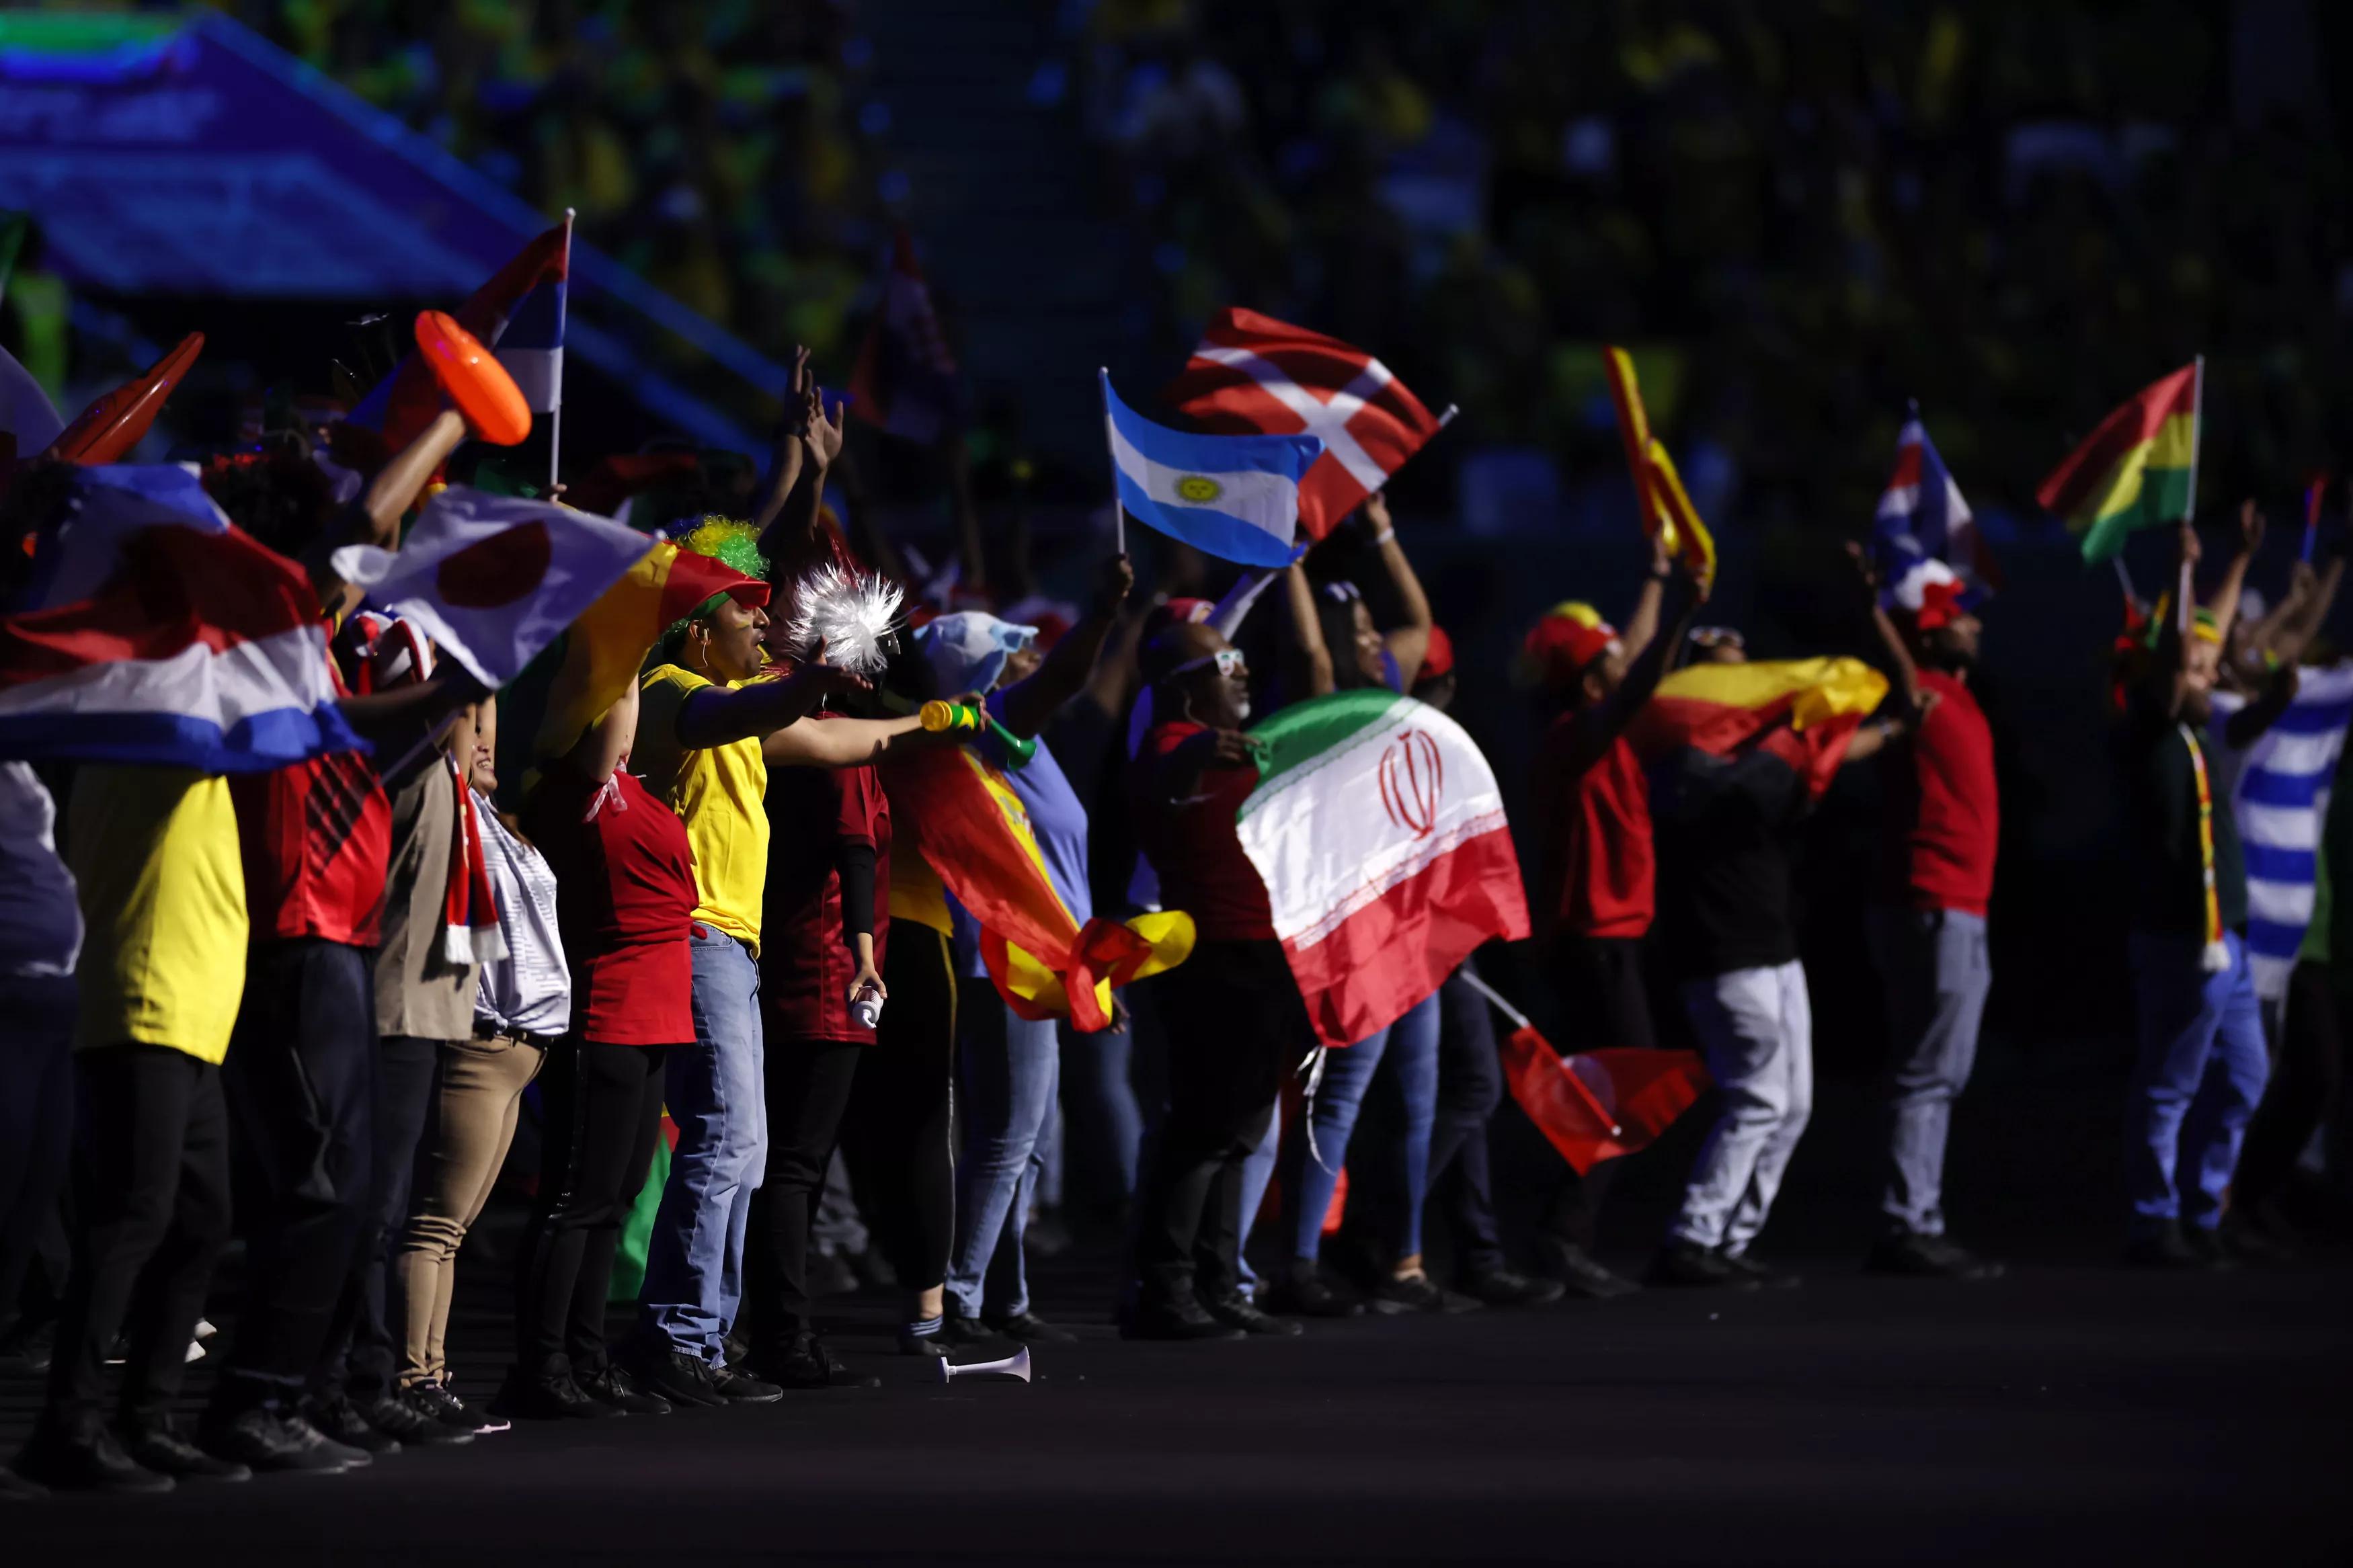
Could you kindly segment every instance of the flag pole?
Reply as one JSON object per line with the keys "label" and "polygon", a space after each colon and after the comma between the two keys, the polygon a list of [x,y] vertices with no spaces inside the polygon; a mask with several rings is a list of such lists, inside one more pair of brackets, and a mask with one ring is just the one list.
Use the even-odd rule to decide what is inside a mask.
{"label": "flag pole", "polygon": [[1099,388],[1105,423],[1107,457],[1111,457],[1112,477],[1112,494],[1117,552],[1124,556],[1126,552],[1124,539],[1124,517],[1118,487],[1118,465],[1111,446],[1112,425],[1110,405],[1111,393],[1109,385],[1107,367],[1099,366]]}
{"label": "flag pole", "polygon": [[[551,411],[549,466],[549,490],[551,499],[559,481],[558,470],[563,399],[559,369],[556,393]],[[565,238],[564,242],[565,273],[568,281],[572,237],[575,210],[568,206],[565,211]]]}
{"label": "flag pole", "polygon": [[1460,412],[1459,405],[1450,404],[1439,416],[1437,421],[1437,428],[1442,430],[1454,420]]}
{"label": "flag pole", "polygon": [[1468,968],[1457,970],[1458,977],[1477,991],[1510,1019],[1518,1029],[1532,1026],[1530,1018],[1517,1009],[1496,991]]}
{"label": "flag pole", "polygon": [[[2202,384],[2204,357],[2201,353],[2193,361],[2193,436],[2183,523],[2194,527],[2196,488],[2200,450],[2202,440]],[[2185,558],[2181,575],[2180,602],[2176,608],[2178,631],[2186,639],[2193,622],[2192,611],[2194,571]]]}

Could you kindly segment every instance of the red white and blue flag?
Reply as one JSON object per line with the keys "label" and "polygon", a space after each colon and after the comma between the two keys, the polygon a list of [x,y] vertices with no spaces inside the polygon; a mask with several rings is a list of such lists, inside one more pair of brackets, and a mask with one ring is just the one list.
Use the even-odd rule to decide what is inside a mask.
{"label": "red white and blue flag", "polygon": [[1228,308],[1210,322],[1187,367],[1163,395],[1200,432],[1225,435],[1308,435],[1322,440],[1324,451],[1298,484],[1298,525],[1309,538],[1320,541],[1442,427],[1444,417],[1431,415],[1415,395],[1372,354],[1345,342],[1244,309]]}
{"label": "red white and blue flag", "polygon": [[927,446],[936,442],[963,416],[962,391],[956,363],[944,338],[909,236],[902,227],[894,234],[892,261],[884,274],[874,317],[852,372],[848,409],[888,434]]}
{"label": "red white and blue flag", "polygon": [[0,760],[77,760],[183,766],[217,774],[269,771],[329,752],[363,749],[338,710],[315,593],[304,570],[237,531],[206,493],[193,466],[120,466],[84,469],[69,513],[36,536],[34,577],[0,624]]}
{"label": "red white and blue flag", "polygon": [[1900,432],[1894,469],[1877,506],[1872,546],[1881,583],[1883,606],[1918,614],[1941,608],[1948,615],[1954,605],[1973,607],[1998,588],[2000,576],[1968,504],[1925,430],[1915,407]]}

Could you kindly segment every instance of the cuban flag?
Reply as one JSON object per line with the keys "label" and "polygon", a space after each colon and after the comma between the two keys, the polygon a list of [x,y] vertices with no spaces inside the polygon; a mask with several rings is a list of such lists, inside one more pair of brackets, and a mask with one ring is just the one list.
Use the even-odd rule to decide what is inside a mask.
{"label": "cuban flag", "polygon": [[1186,369],[1164,393],[1165,400],[1203,431],[1219,434],[1309,435],[1323,442],[1324,453],[1300,485],[1299,522],[1312,540],[1321,540],[1441,428],[1453,412],[1435,416],[1376,356],[1341,341],[1246,310],[1229,308],[1211,321]]}
{"label": "cuban flag", "polygon": [[1880,577],[1883,607],[1919,611],[1924,601],[1948,595],[1972,609],[2000,586],[1999,574],[1968,506],[1926,432],[1915,405],[1900,433],[1894,469],[1876,508],[1872,547]]}
{"label": "cuban flag", "polygon": [[188,465],[94,467],[82,471],[67,513],[35,536],[35,573],[8,614],[0,615],[0,759],[97,761],[188,767],[210,773],[264,773],[329,752],[363,749],[337,710],[323,626],[308,574],[231,526]]}
{"label": "cuban flag", "polygon": [[1103,370],[1101,381],[1119,502],[1127,512],[1152,528],[1219,558],[1250,566],[1282,567],[1292,560],[1300,518],[1303,478],[1324,451],[1323,441],[1310,435],[1251,436],[1199,435],[1171,430],[1145,419],[1120,401]]}

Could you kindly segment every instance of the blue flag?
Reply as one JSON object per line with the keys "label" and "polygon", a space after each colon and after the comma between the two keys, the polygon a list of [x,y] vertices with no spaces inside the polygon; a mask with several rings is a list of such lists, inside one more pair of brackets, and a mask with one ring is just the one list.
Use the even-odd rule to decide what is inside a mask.
{"label": "blue flag", "polygon": [[1309,436],[1208,436],[1173,431],[1145,419],[1119,400],[1103,371],[1101,375],[1108,437],[1121,504],[1129,514],[1159,531],[1221,559],[1250,566],[1280,567],[1292,561],[1299,511],[1298,481],[1324,452],[1323,441]]}

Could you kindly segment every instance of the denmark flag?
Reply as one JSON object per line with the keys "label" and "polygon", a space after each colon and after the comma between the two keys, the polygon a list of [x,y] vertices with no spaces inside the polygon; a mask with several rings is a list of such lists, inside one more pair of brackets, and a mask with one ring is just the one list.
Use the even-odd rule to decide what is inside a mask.
{"label": "denmark flag", "polygon": [[1353,345],[1246,310],[1229,308],[1213,320],[1187,365],[1165,394],[1166,401],[1207,434],[1308,434],[1323,440],[1325,453],[1307,469],[1298,488],[1298,524],[1308,536],[1320,541],[1431,437],[1443,424],[1380,361]]}

